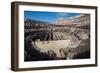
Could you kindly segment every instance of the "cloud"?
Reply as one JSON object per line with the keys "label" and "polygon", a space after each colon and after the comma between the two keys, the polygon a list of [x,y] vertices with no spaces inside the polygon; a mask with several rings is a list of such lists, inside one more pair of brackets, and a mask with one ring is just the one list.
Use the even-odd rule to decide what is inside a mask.
{"label": "cloud", "polygon": [[70,16],[69,15],[69,13],[57,13],[56,15],[60,17]]}

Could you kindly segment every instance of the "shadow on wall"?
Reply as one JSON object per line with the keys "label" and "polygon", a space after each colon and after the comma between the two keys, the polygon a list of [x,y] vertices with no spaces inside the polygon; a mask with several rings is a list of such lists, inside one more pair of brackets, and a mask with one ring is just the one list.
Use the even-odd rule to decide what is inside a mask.
{"label": "shadow on wall", "polygon": [[90,51],[85,51],[85,52],[77,54],[78,55],[74,55],[73,59],[83,59],[90,58]]}
{"label": "shadow on wall", "polygon": [[54,59],[47,54],[42,52],[41,52],[35,48],[32,44],[32,41],[31,40],[27,40],[27,43],[25,40],[25,46],[24,57],[24,61],[34,61],[47,60],[51,60]]}

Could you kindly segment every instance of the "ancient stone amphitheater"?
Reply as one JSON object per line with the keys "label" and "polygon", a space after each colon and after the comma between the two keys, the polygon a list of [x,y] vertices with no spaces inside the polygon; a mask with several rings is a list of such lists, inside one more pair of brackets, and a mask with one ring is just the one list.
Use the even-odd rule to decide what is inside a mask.
{"label": "ancient stone amphitheater", "polygon": [[47,60],[52,60],[65,59],[63,60],[70,59],[75,59],[90,58],[90,27],[89,29],[90,24],[89,19],[89,15],[81,15],[80,17],[76,17],[72,19],[68,20],[71,22],[69,23],[67,19],[66,25],[59,25],[62,24],[66,23],[64,22],[65,20],[60,21],[61,21],[60,24],[58,23],[59,21],[59,19],[56,24],[52,24],[47,22],[38,21],[34,20],[30,20],[30,19],[25,21],[25,31],[24,29],[25,33],[24,32],[25,40],[25,61],[30,61]]}

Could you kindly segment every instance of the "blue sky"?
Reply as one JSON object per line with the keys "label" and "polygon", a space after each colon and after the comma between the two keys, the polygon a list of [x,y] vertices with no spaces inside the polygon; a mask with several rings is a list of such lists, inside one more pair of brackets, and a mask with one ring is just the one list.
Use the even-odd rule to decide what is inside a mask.
{"label": "blue sky", "polygon": [[31,19],[35,20],[44,21],[52,23],[55,23],[56,20],[60,18],[65,19],[67,19],[74,16],[81,15],[78,13],[69,13],[65,12],[67,13],[63,12],[48,12],[34,11],[24,11],[24,19],[26,20],[27,19]]}

